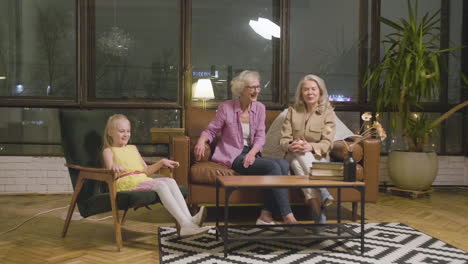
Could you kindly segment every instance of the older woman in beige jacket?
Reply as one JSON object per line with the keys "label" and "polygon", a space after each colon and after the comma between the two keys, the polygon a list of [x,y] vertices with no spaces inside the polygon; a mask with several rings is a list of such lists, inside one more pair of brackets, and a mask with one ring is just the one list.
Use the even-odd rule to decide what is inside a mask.
{"label": "older woman in beige jacket", "polygon": [[[287,152],[286,158],[290,163],[290,165],[296,175],[308,175],[313,161],[329,161],[329,153],[331,149],[335,133],[334,111],[328,99],[328,95],[325,83],[320,77],[313,75],[306,75],[299,83],[296,90],[295,103],[289,109],[282,127],[280,144],[283,150]],[[304,188],[303,191],[306,199],[306,203],[310,205],[315,214],[315,222],[322,224],[326,222],[326,217],[323,208],[331,204],[334,199],[325,187],[320,189]]]}

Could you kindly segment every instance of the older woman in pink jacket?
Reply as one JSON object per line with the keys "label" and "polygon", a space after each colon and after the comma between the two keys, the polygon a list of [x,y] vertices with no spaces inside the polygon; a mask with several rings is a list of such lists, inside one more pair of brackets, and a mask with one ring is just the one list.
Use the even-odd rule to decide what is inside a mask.
{"label": "older woman in pink jacket", "polygon": [[[211,160],[232,169],[242,175],[288,175],[289,169],[289,165],[287,161],[283,159],[273,158],[264,158],[260,156],[265,140],[265,106],[256,100],[261,90],[260,83],[260,77],[258,72],[250,71],[243,71],[231,81],[231,87],[233,94],[239,96],[237,99],[226,101],[218,106],[218,110],[215,117],[208,126],[202,133],[195,147],[195,153],[197,160],[204,156],[205,142],[212,142],[218,133],[221,133],[221,138],[216,147]],[[283,218],[284,222],[288,224],[296,224],[297,222],[293,214],[289,203],[288,194],[288,190],[283,188],[279,189],[275,187],[266,198],[265,204],[257,221],[257,224],[267,225],[271,225],[275,224],[272,217],[272,212],[278,209]]]}

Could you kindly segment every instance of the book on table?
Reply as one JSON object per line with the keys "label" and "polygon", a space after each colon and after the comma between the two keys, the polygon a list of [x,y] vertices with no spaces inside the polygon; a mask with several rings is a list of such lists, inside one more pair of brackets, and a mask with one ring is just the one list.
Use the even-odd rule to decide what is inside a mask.
{"label": "book on table", "polygon": [[344,167],[343,162],[312,162],[312,164],[311,168],[320,169],[341,170],[343,170]]}
{"label": "book on table", "polygon": [[312,180],[323,180],[340,181],[344,181],[344,177],[342,176],[311,176],[313,175],[309,176],[309,179]]}
{"label": "book on table", "polygon": [[344,180],[343,173],[343,163],[341,162],[313,162],[310,171],[309,175],[309,179],[314,180],[329,180],[342,181]]}

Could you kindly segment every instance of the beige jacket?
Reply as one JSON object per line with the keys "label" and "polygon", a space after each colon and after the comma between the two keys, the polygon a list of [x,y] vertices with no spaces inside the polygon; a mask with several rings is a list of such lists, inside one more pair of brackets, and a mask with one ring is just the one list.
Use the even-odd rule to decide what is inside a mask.
{"label": "beige jacket", "polygon": [[290,106],[282,127],[280,144],[283,150],[287,153],[289,144],[294,140],[303,137],[313,146],[314,154],[320,157],[325,157],[331,149],[335,133],[335,128],[334,111],[330,104],[324,109],[323,113],[315,112],[311,115],[308,121],[306,119],[306,110],[304,106],[300,106],[296,108]]}

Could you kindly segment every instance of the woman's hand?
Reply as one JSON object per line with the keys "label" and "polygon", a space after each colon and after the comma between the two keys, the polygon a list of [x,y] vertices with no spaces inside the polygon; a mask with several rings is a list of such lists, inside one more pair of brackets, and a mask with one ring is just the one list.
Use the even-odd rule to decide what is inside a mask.
{"label": "woman's hand", "polygon": [[288,147],[288,151],[295,153],[301,153],[312,152],[313,150],[313,149],[312,145],[305,140],[301,138],[293,141]]}
{"label": "woman's hand", "polygon": [[124,167],[118,164],[112,164],[111,168],[110,169],[115,173],[122,173],[126,171]]}
{"label": "woman's hand", "polygon": [[205,141],[200,138],[194,148],[194,152],[196,160],[198,161],[202,158],[204,157],[205,149]]}
{"label": "woman's hand", "polygon": [[244,157],[243,164],[244,168],[247,168],[254,163],[256,158],[254,153],[250,152],[248,152]]}
{"label": "woman's hand", "polygon": [[178,168],[180,164],[179,163],[179,162],[167,159],[161,159],[160,161],[163,167],[164,166],[170,168]]}

